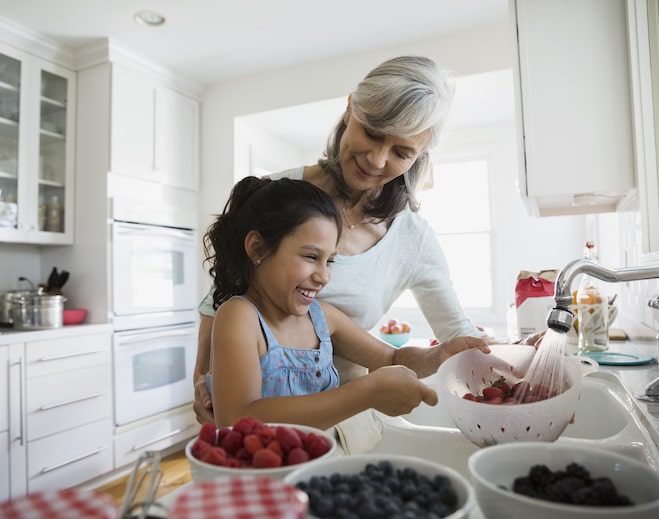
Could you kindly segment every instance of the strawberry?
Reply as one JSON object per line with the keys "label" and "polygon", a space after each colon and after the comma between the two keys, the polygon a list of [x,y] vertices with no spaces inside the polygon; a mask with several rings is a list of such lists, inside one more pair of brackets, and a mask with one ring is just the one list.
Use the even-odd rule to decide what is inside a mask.
{"label": "strawberry", "polygon": [[204,423],[201,428],[199,434],[199,439],[207,442],[212,445],[217,445],[217,439],[218,433],[217,429],[215,425],[210,423]]}
{"label": "strawberry", "polygon": [[282,458],[270,449],[265,448],[260,450],[255,453],[252,460],[252,464],[254,468],[273,468],[278,467],[282,465]]}
{"label": "strawberry", "polygon": [[487,399],[486,398],[483,402],[488,404],[499,405],[503,403],[503,398],[500,396],[499,396],[491,398]]}
{"label": "strawberry", "polygon": [[485,401],[489,401],[495,399],[499,399],[503,400],[504,394],[502,390],[498,387],[485,387],[482,392]]}
{"label": "strawberry", "polygon": [[330,441],[324,436],[313,433],[309,433],[307,437],[307,441],[305,442],[304,447],[309,454],[311,459],[317,458],[323,455],[329,451],[331,447]]}
{"label": "strawberry", "polygon": [[201,461],[212,464],[217,465],[223,465],[226,461],[227,457],[226,455],[226,451],[220,447],[209,447],[206,451],[202,453]]}
{"label": "strawberry", "polygon": [[234,455],[243,445],[243,437],[241,433],[233,430],[228,432],[226,436],[223,439],[221,445],[229,454]]}
{"label": "strawberry", "polygon": [[276,431],[276,437],[279,442],[282,449],[285,453],[297,447],[302,447],[302,442],[300,438],[293,428],[288,427],[284,426],[277,426]]}
{"label": "strawberry", "polygon": [[468,392],[463,395],[463,399],[469,400],[472,401],[477,401],[477,396],[469,392]]}
{"label": "strawberry", "polygon": [[245,449],[252,455],[257,451],[265,447],[260,437],[256,434],[249,434],[245,436],[243,441]]}
{"label": "strawberry", "polygon": [[286,465],[294,465],[306,462],[310,460],[310,454],[302,448],[292,448],[286,457]]}

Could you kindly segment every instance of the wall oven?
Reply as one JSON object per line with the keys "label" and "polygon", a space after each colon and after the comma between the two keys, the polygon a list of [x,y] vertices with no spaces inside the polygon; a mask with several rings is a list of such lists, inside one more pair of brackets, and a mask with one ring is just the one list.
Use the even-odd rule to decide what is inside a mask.
{"label": "wall oven", "polygon": [[181,325],[115,333],[114,340],[115,424],[121,426],[191,402],[193,398],[193,374],[197,344],[197,324]]}
{"label": "wall oven", "polygon": [[195,319],[194,310],[196,303],[197,242],[195,230],[119,221],[115,220],[112,225],[112,307],[114,328],[119,331],[191,321]]}

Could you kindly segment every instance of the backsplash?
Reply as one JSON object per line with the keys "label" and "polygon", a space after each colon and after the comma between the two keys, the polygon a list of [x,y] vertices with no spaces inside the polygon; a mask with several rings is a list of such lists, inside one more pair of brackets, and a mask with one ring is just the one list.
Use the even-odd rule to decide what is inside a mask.
{"label": "backsplash", "polygon": [[[594,231],[600,254],[600,262],[607,267],[617,268],[659,263],[659,253],[642,254],[641,217],[639,211],[622,211],[624,212],[599,214],[589,223]],[[637,322],[649,328],[648,335],[652,335],[659,325],[654,319],[651,309],[647,304],[649,299],[659,294],[659,279],[654,279],[631,282],[608,284],[609,295],[618,294],[617,304],[622,315],[632,321]]]}
{"label": "backsplash", "polygon": [[41,263],[40,259],[39,248],[33,245],[9,244],[4,243],[0,245],[0,293],[12,290],[28,288],[25,284],[18,281],[20,275],[29,279],[36,285],[41,281],[40,277]]}

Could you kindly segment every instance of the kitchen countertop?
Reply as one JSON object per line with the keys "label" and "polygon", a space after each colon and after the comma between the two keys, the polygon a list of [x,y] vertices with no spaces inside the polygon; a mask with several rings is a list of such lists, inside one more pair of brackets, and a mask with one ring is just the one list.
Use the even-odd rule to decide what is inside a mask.
{"label": "kitchen countertop", "polygon": [[41,330],[15,330],[9,327],[4,327],[0,328],[0,346],[9,344],[27,342],[38,341],[83,335],[112,332],[113,329],[111,323],[105,324],[90,324],[68,325],[57,328]]}

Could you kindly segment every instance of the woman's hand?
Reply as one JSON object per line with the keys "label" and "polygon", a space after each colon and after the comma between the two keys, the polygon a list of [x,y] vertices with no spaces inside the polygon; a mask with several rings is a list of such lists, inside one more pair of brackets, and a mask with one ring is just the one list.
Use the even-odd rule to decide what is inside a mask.
{"label": "woman's hand", "polygon": [[205,375],[197,375],[194,384],[194,393],[195,399],[193,403],[193,409],[196,415],[197,420],[200,424],[209,423],[214,423],[214,416],[211,397],[208,391]]}
{"label": "woman's hand", "polygon": [[451,356],[462,351],[475,348],[479,349],[484,353],[490,353],[490,349],[487,342],[482,338],[467,336],[460,336],[448,340],[435,347],[439,349],[439,364],[441,364]]}

